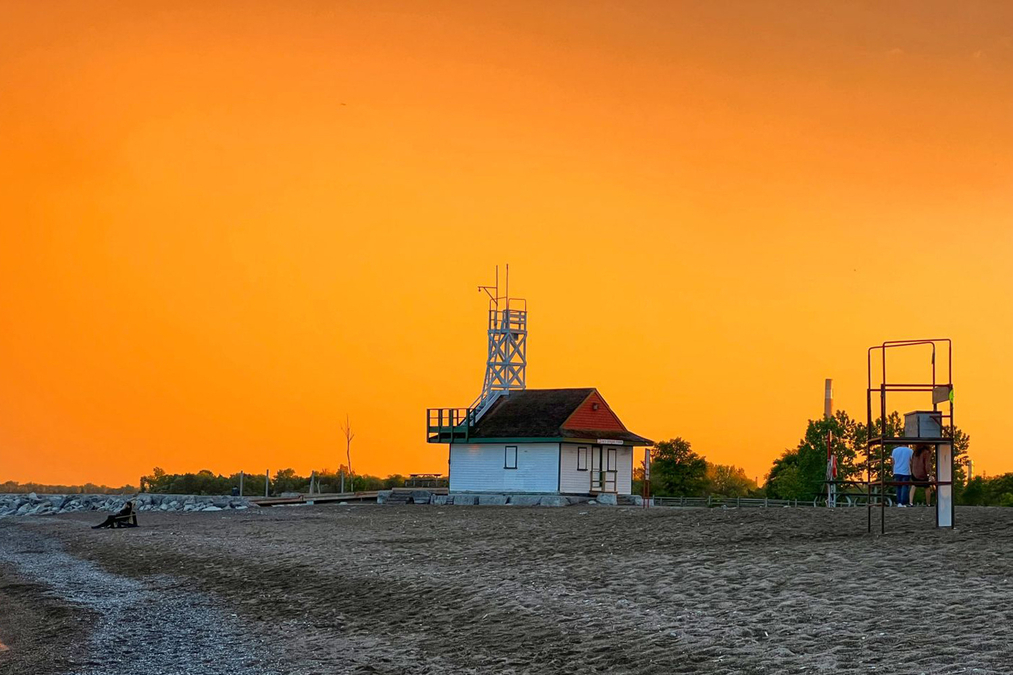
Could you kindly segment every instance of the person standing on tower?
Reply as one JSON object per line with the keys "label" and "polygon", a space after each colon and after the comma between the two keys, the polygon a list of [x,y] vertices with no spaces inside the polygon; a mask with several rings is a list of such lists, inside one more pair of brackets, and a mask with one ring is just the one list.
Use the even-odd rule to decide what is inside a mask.
{"label": "person standing on tower", "polygon": [[920,444],[915,446],[911,463],[911,471],[913,483],[911,487],[908,503],[909,506],[914,506],[915,495],[918,488],[921,487],[925,489],[925,501],[927,506],[931,505],[931,485],[929,477],[931,473],[932,453],[929,446],[925,444]]}
{"label": "person standing on tower", "polygon": [[893,474],[893,479],[897,484],[896,503],[898,507],[906,507],[908,504],[911,476],[911,461],[913,452],[911,448],[905,445],[895,447],[892,452]]}

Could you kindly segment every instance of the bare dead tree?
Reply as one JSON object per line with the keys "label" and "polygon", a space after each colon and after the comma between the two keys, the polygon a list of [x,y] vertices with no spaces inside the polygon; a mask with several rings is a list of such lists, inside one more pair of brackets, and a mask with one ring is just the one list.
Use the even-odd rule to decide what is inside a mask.
{"label": "bare dead tree", "polygon": [[346,455],[347,465],[350,481],[351,492],[354,492],[354,481],[350,456],[350,449],[351,443],[354,437],[354,433],[352,433],[348,414],[346,412],[346,423],[341,427],[346,439]]}

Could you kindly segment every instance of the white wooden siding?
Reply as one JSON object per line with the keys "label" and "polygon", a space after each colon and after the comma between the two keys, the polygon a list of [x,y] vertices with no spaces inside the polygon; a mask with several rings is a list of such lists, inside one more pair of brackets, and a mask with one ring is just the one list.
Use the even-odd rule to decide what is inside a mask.
{"label": "white wooden siding", "polygon": [[[559,443],[511,443],[507,444],[452,444],[450,451],[450,490],[454,492],[513,492],[554,493],[558,491],[559,469]],[[505,449],[507,445],[517,446],[517,469],[504,469]]]}
{"label": "white wooden siding", "polygon": [[[590,445],[563,443],[561,447],[561,459],[560,492],[568,494],[587,494],[590,490]],[[578,471],[577,467],[578,447],[587,448],[587,459],[586,466],[588,470]]]}
{"label": "white wooden siding", "polygon": [[634,450],[632,446],[622,446],[618,448],[617,459],[618,463],[616,481],[616,489],[618,494],[631,494],[632,488],[632,477]]}
{"label": "white wooden siding", "polygon": [[[563,443],[561,447],[561,455],[560,492],[568,494],[589,494],[591,481],[590,470],[577,471],[578,448],[587,447],[590,454],[591,444]],[[618,494],[630,494],[632,489],[632,474],[634,449],[629,446],[604,446],[603,463],[607,461],[608,447],[614,447],[616,451],[617,470],[616,477],[616,490]],[[591,462],[589,457],[587,465],[589,470]]]}

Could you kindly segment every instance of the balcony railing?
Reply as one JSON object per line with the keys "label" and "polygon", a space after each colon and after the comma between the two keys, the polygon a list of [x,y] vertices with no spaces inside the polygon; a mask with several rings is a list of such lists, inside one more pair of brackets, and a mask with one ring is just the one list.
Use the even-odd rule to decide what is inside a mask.
{"label": "balcony railing", "polygon": [[471,431],[476,421],[476,410],[472,408],[432,408],[427,410],[427,442],[434,443],[468,442]]}

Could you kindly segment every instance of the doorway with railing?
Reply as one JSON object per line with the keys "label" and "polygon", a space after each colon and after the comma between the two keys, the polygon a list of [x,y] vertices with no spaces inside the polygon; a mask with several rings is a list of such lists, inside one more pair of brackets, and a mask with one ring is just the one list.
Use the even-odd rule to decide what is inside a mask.
{"label": "doorway with railing", "polygon": [[618,452],[617,448],[598,445],[593,445],[591,451],[590,493],[617,493],[617,478]]}

